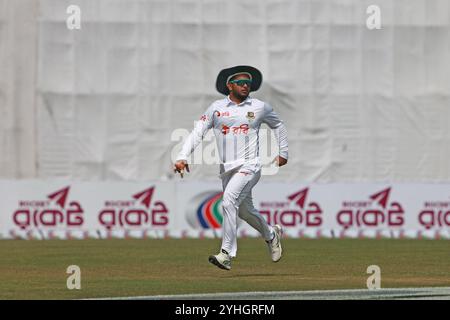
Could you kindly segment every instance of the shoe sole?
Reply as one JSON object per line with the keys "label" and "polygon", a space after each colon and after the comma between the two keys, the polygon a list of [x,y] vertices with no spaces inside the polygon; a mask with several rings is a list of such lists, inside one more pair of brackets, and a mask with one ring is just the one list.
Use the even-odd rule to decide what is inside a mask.
{"label": "shoe sole", "polygon": [[223,265],[217,260],[215,256],[209,256],[209,257],[208,261],[214,265],[224,270],[230,271],[229,270],[232,268],[228,268]]}
{"label": "shoe sole", "polygon": [[281,244],[282,234],[282,230],[281,226],[277,225],[274,226],[279,232],[280,241],[279,239],[280,247],[280,258],[277,260],[271,260],[275,263],[280,261],[282,257],[282,252],[283,252]]}

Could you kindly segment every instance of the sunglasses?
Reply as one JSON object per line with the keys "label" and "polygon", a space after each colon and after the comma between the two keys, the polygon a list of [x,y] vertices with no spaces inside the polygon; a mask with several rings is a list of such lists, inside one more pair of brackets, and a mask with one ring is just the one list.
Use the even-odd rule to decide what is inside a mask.
{"label": "sunglasses", "polygon": [[252,80],[248,79],[240,79],[236,80],[232,80],[228,82],[231,83],[232,83],[242,87],[243,86],[246,84],[250,87],[252,83]]}

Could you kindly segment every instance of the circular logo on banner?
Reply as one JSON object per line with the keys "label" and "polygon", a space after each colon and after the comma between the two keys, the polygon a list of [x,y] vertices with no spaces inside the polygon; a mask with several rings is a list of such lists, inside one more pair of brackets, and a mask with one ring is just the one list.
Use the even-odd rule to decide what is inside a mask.
{"label": "circular logo on banner", "polygon": [[223,219],[222,210],[222,200],[223,192],[213,192],[209,191],[197,195],[190,200],[186,212],[186,219],[190,225],[192,227],[196,229],[217,229],[221,227]]}

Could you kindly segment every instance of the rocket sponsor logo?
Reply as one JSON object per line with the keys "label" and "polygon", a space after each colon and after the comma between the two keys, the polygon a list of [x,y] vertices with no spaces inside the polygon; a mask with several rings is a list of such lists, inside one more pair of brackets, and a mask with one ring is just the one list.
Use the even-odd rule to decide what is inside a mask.
{"label": "rocket sponsor logo", "polygon": [[292,227],[302,225],[310,227],[316,227],[321,226],[323,221],[322,216],[322,210],[319,204],[314,201],[309,201],[308,196],[309,192],[309,188],[305,188],[286,197],[287,201],[262,201],[259,205],[259,211],[266,219],[269,225],[279,224],[283,226]]}
{"label": "rocket sponsor logo", "polygon": [[108,200],[104,202],[104,207],[100,212],[98,216],[99,223],[109,230],[116,228],[139,228],[151,226],[167,226],[169,222],[169,211],[163,201],[154,200],[155,187],[151,187],[142,191],[132,195],[132,199],[126,200]]}
{"label": "rocket sponsor logo", "polygon": [[222,204],[223,192],[205,192],[196,196],[189,201],[189,203],[186,214],[186,219],[191,227],[198,229],[217,229],[221,228],[223,220]]}
{"label": "rocket sponsor logo", "polygon": [[404,211],[402,205],[396,201],[390,201],[391,187],[389,187],[369,196],[367,200],[355,201],[343,201],[341,210],[336,214],[337,223],[345,229],[353,227],[378,227],[386,225],[392,227],[401,227],[404,223]]}
{"label": "rocket sponsor logo", "polygon": [[427,229],[447,227],[450,227],[450,201],[425,201],[423,205],[423,210],[420,211],[418,218],[419,223]]}
{"label": "rocket sponsor logo", "polygon": [[19,200],[17,210],[15,210],[12,216],[13,223],[24,231],[34,227],[37,228],[53,228],[62,226],[65,227],[77,227],[82,226],[84,221],[83,216],[84,211],[78,201],[68,201],[70,186],[67,186],[48,195],[46,200]]}

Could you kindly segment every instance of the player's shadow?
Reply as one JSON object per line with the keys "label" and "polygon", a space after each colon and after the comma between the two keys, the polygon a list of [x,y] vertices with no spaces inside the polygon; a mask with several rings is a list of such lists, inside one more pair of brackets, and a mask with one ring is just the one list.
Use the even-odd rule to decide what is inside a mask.
{"label": "player's shadow", "polygon": [[223,278],[247,278],[266,277],[282,277],[284,276],[289,277],[300,276],[303,274],[284,273],[261,273],[257,274],[251,273],[253,274],[237,274],[227,275],[223,275]]}

